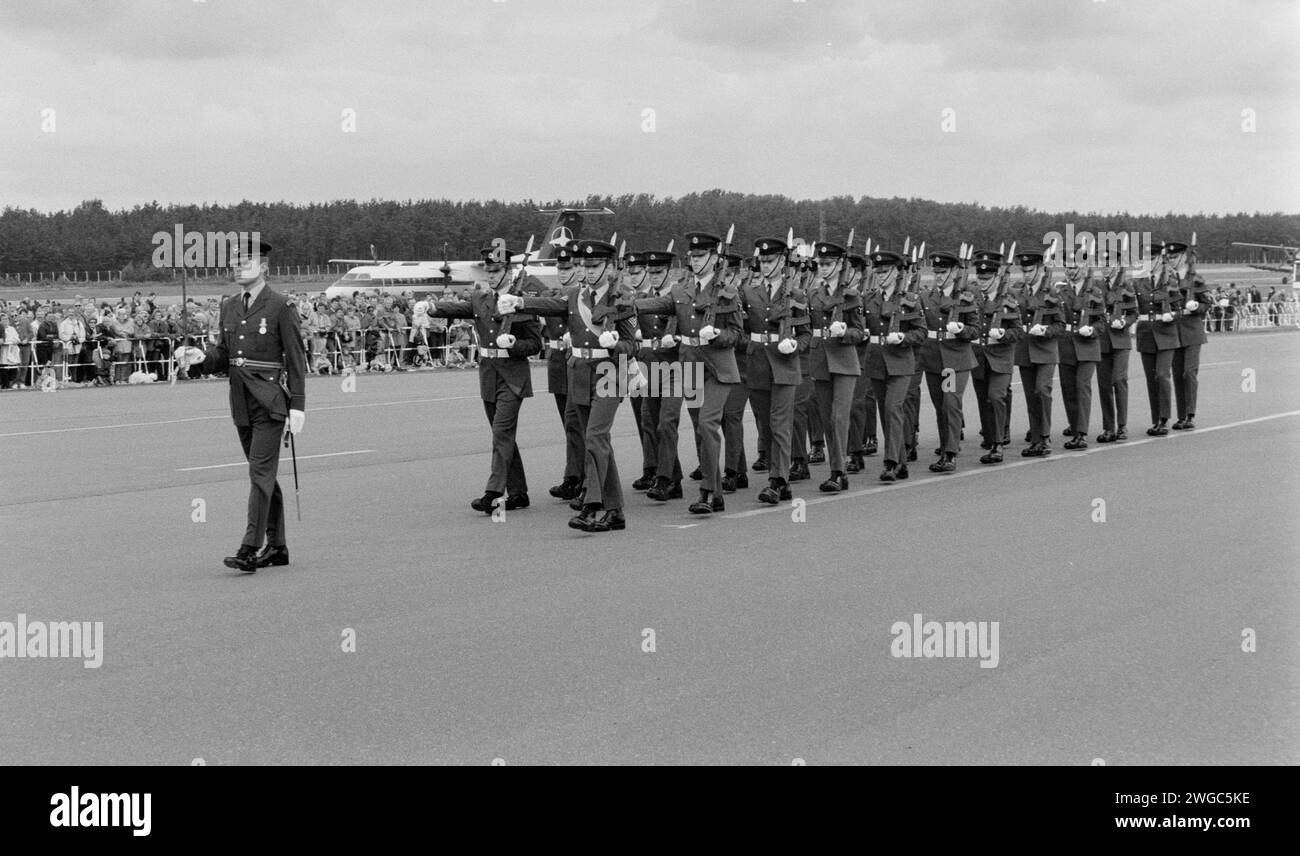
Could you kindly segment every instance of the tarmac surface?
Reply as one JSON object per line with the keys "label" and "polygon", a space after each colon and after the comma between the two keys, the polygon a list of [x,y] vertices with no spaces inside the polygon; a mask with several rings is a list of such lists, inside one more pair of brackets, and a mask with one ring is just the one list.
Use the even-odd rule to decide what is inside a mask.
{"label": "tarmac surface", "polygon": [[[621,405],[614,443],[627,494],[628,530],[591,536],[566,528],[572,511],[546,494],[563,469],[562,429],[540,367],[518,431],[533,505],[496,522],[468,507],[487,477],[489,437],[472,370],[357,377],[350,393],[337,377],[309,379],[306,431],[297,439],[303,523],[293,520],[293,479],[286,452],[279,476],[288,503],[291,566],[241,576],[220,564],[242,536],[248,484],[222,381],[0,394],[0,621],[103,621],[103,666],[86,669],[80,659],[0,659],[0,764],[471,764],[792,764],[1200,764],[1300,763],[1300,646],[1296,463],[1300,453],[1300,335],[1282,332],[1214,336],[1203,350],[1197,430],[1149,439],[1145,385],[1136,353],[1131,368],[1129,443],[1062,451],[1063,406],[1056,390],[1052,457],[1021,459],[1026,412],[1018,382],[1006,464],[982,467],[974,429],[951,476],[926,471],[936,439],[933,410],[923,394],[920,457],[907,483],[879,483],[879,456],[837,496],[817,493],[826,465],[795,486],[802,508],[758,504],[759,473],[710,520],[688,515],[685,500],[658,505],[629,490],[641,464],[629,403]],[[997,666],[983,669],[979,657],[895,657],[893,625],[922,620],[998,623]],[[683,468],[695,466],[693,443],[682,433]],[[746,440],[751,461],[756,437],[747,411]]]}

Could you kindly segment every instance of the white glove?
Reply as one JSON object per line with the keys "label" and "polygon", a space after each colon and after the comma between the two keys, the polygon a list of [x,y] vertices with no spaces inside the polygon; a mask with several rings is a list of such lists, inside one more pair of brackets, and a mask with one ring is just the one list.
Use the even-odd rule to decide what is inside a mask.
{"label": "white glove", "polygon": [[988,338],[993,341],[998,341],[1002,339],[1005,333],[1002,327],[991,327],[988,332]]}
{"label": "white glove", "polygon": [[831,337],[839,337],[844,335],[847,330],[847,324],[843,320],[830,323],[828,332]]}
{"label": "white glove", "polygon": [[1112,320],[1110,326],[1114,329],[1122,329],[1124,326],[1124,322],[1122,318],[1117,318]]}
{"label": "white glove", "polygon": [[676,344],[676,340],[674,336],[670,335],[664,335],[660,340],[660,347],[666,349],[674,347]]}
{"label": "white glove", "polygon": [[1185,310],[1191,312],[1196,311],[1199,307],[1199,302],[1193,299],[1187,301],[1185,305]]}
{"label": "white glove", "polygon": [[498,297],[497,306],[497,310],[498,314],[509,314],[515,312],[518,306],[522,304],[522,299],[514,295],[507,294],[503,294]]}
{"label": "white glove", "polygon": [[634,331],[634,339],[638,342],[642,342],[644,338],[643,333],[639,327]]}
{"label": "white glove", "polygon": [[1042,336],[1046,331],[1045,325],[1039,324],[1035,324],[1030,327],[1029,334],[1036,336]]}
{"label": "white glove", "polygon": [[291,409],[289,412],[289,429],[291,433],[296,435],[302,431],[305,423],[305,413],[300,410],[295,410]]}
{"label": "white glove", "polygon": [[900,332],[892,332],[887,335],[886,340],[887,343],[893,345],[900,345],[904,340],[904,335]]}
{"label": "white glove", "polygon": [[201,349],[194,347],[189,347],[186,351],[184,358],[184,365],[190,366],[204,362],[205,354]]}
{"label": "white glove", "polygon": [[608,349],[614,347],[620,339],[616,331],[606,331],[601,333],[598,339],[599,345],[603,348]]}
{"label": "white glove", "polygon": [[1167,312],[1161,315],[1160,319],[1162,322],[1169,323],[1173,321],[1174,317],[1172,313]]}
{"label": "white glove", "polygon": [[571,339],[570,333],[566,331],[561,338],[562,347],[567,350],[572,348]]}
{"label": "white glove", "polygon": [[1076,329],[1076,332],[1080,335],[1086,337],[1091,337],[1094,333],[1094,328],[1090,325],[1084,325]]}
{"label": "white glove", "polygon": [[499,349],[508,349],[516,344],[516,337],[511,334],[501,334],[496,339],[496,344]]}
{"label": "white glove", "polygon": [[1230,301],[1227,299],[1220,299],[1217,304],[1221,307],[1227,307],[1230,305]]}
{"label": "white glove", "polygon": [[793,354],[797,350],[798,344],[796,340],[788,338],[786,338],[779,341],[777,345],[778,351],[783,354],[788,355]]}
{"label": "white glove", "polygon": [[947,332],[954,335],[959,334],[965,328],[963,323],[954,321],[948,323],[946,326]]}
{"label": "white glove", "polygon": [[706,325],[699,330],[699,337],[702,342],[706,343],[711,341],[717,337],[718,333],[717,329],[711,325]]}

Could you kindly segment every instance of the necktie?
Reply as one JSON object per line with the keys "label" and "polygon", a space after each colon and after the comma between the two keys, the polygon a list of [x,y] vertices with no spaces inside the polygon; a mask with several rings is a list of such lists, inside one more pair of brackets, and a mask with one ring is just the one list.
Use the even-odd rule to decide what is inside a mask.
{"label": "necktie", "polygon": [[242,297],[243,301],[243,310],[246,314],[249,309],[250,303],[251,295],[247,292],[245,292]]}
{"label": "necktie", "polygon": [[585,304],[589,311],[594,309],[594,292],[589,288],[584,288],[584,297],[583,297]]}

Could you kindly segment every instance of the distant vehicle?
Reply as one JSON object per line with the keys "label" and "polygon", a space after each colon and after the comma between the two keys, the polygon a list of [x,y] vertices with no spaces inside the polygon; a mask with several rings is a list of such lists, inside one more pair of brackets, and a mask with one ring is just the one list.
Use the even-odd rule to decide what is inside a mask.
{"label": "distant vehicle", "polygon": [[[339,258],[329,260],[331,264],[356,264],[322,293],[326,299],[349,296],[356,292],[398,295],[409,290],[418,298],[434,293],[460,293],[471,290],[487,280],[483,261],[413,261]],[[537,249],[525,255],[521,253],[512,257],[513,264],[524,264],[525,275],[534,277],[550,288],[556,283],[555,256],[558,248],[579,237],[586,215],[614,214],[609,208],[563,208],[538,210],[537,214],[554,214],[545,239]]]}
{"label": "distant vehicle", "polygon": [[1250,264],[1251,267],[1262,270],[1286,273],[1290,275],[1290,283],[1293,288],[1300,286],[1297,280],[1300,276],[1300,247],[1280,245],[1270,245],[1253,243],[1233,242],[1233,246],[1239,246],[1259,248],[1265,250],[1265,258],[1268,255],[1267,251],[1281,251],[1289,255],[1289,259],[1285,266],[1281,264]]}

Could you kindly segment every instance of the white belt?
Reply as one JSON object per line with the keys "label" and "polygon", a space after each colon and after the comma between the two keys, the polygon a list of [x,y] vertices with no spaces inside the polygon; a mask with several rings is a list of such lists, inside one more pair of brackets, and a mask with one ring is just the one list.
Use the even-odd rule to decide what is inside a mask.
{"label": "white belt", "polygon": [[573,348],[572,351],[573,356],[586,359],[609,358],[609,350],[602,348]]}
{"label": "white belt", "polygon": [[1151,321],[1155,320],[1153,313],[1146,313],[1144,314],[1138,314],[1138,321]]}
{"label": "white belt", "polygon": [[750,333],[749,336],[750,340],[754,342],[765,343],[774,343],[780,341],[780,333]]}
{"label": "white belt", "polygon": [[546,341],[547,347],[551,349],[560,350],[564,348],[563,339],[548,339]]}
{"label": "white belt", "polygon": [[942,332],[934,330],[927,330],[927,338],[932,339],[940,339],[942,336]]}
{"label": "white belt", "polygon": [[701,340],[697,337],[680,336],[680,344],[695,347],[701,347]]}
{"label": "white belt", "polygon": [[480,348],[479,351],[481,356],[487,358],[508,358],[510,355],[508,349],[490,348]]}
{"label": "white belt", "polygon": [[815,328],[811,330],[813,338],[822,338],[826,337],[826,333],[823,329],[819,328]]}

